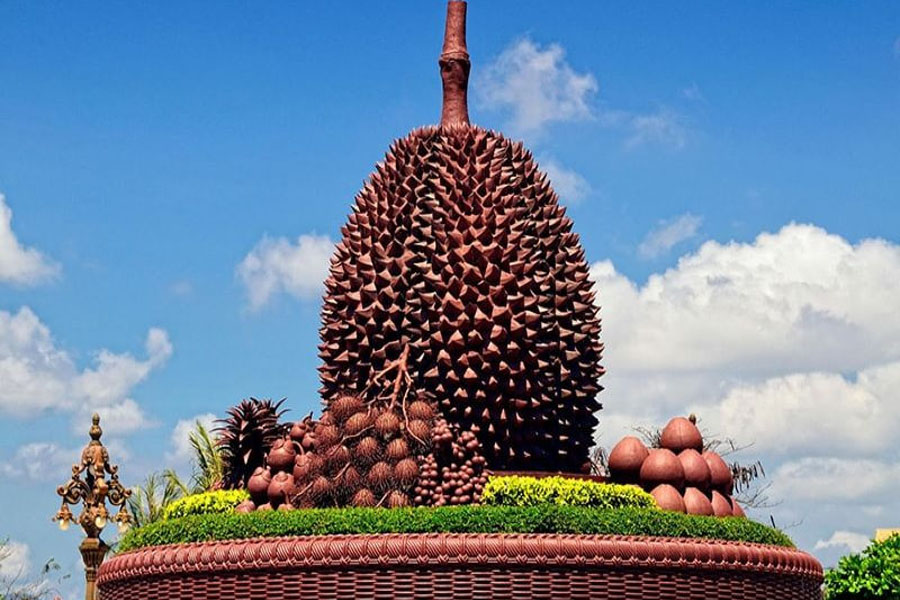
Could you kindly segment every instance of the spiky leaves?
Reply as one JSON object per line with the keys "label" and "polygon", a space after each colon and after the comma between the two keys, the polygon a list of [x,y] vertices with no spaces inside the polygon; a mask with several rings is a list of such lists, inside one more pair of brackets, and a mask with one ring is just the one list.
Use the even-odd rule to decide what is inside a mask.
{"label": "spiky leaves", "polygon": [[323,398],[336,398],[341,390],[362,393],[371,377],[410,346],[409,370],[415,388],[436,405],[456,431],[475,431],[490,469],[579,470],[588,461],[600,388],[600,326],[583,250],[545,175],[539,172],[528,150],[500,135],[470,125],[423,128],[396,142],[358,196],[331,265],[322,317],[320,356]]}
{"label": "spiky leaves", "polygon": [[218,442],[223,452],[224,466],[224,481],[227,488],[245,488],[249,480],[256,468],[265,466],[265,454],[275,441],[285,433],[285,427],[278,422],[286,410],[279,410],[285,399],[275,402],[268,399],[262,400],[250,398],[229,409],[226,418],[216,421],[220,425],[214,430],[219,434]]}

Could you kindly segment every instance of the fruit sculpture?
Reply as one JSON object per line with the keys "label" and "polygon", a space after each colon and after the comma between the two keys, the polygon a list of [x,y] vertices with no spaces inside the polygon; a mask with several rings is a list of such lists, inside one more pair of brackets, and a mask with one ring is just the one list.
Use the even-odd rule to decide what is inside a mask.
{"label": "fruit sculpture", "polygon": [[[352,505],[398,507],[414,505],[441,505],[477,502],[485,484],[485,459],[479,452],[480,443],[472,432],[454,433],[432,403],[423,398],[408,398],[409,389],[401,360],[385,374],[397,373],[396,378],[367,399],[352,395],[341,395],[333,401],[317,421],[310,416],[291,425],[275,428],[284,433],[266,447],[265,463],[256,468],[245,484],[252,498],[238,507],[240,511]],[[263,434],[257,430],[259,421],[249,424],[233,416],[220,427],[220,440],[232,440],[241,433],[259,439]],[[250,400],[240,406],[258,404],[268,401]],[[234,460],[234,454],[228,454],[228,463]]]}
{"label": "fruit sculpture", "polygon": [[745,516],[742,508],[731,496],[734,485],[732,471],[718,453],[704,450],[703,440],[694,418],[677,417],[671,420],[661,432],[658,448],[648,449],[637,437],[625,436],[610,452],[608,464],[612,482],[640,485],[653,495],[660,507],[666,510],[702,515],[729,516]]}
{"label": "fruit sculpture", "polygon": [[597,420],[601,349],[599,321],[584,251],[546,177],[523,145],[469,123],[466,108],[466,87],[470,65],[465,43],[465,2],[450,2],[443,52],[440,61],[445,92],[441,126],[421,128],[395,143],[358,195],[331,264],[323,308],[320,346],[322,393],[328,407],[345,392],[363,395],[374,377],[407,352],[406,371],[415,394],[433,404],[456,438],[470,431],[476,438],[489,468],[503,470],[581,471],[587,462]]}
{"label": "fruit sculpture", "polygon": [[[276,413],[279,406],[250,400],[233,409],[219,431],[230,462],[226,486],[246,486],[252,497],[240,510],[343,505],[372,506],[439,505],[478,502],[488,470],[583,471],[588,470],[602,373],[600,326],[583,248],[548,181],[524,146],[468,123],[466,92],[470,64],[465,41],[465,2],[450,1],[440,62],[444,96],[441,126],[420,128],[395,144],[359,193],[332,260],[323,307],[320,348],[323,415],[281,427],[257,416]],[[243,446],[250,440],[262,441],[266,460]]]}
{"label": "fruit sculpture", "polygon": [[232,488],[246,487],[256,469],[265,466],[266,454],[274,442],[283,434],[284,426],[278,422],[285,411],[280,408],[284,401],[258,400],[252,397],[229,409],[225,419],[220,420],[218,443],[223,455],[225,468],[223,485]]}

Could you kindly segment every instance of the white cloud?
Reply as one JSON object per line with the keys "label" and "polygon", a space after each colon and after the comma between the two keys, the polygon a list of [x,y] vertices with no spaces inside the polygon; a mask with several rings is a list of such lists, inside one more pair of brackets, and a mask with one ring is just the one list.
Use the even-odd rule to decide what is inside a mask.
{"label": "white cloud", "polygon": [[710,406],[697,406],[692,409],[703,414],[707,422],[716,427],[737,431],[773,453],[789,455],[799,451],[817,451],[827,439],[829,451],[849,453],[856,455],[882,453],[894,446],[900,422],[900,361],[862,370],[851,380],[840,374],[827,372],[797,373],[769,379],[759,383],[737,385],[726,393],[723,399]]}
{"label": "white cloud", "polygon": [[[65,448],[54,442],[41,441],[24,444],[15,450],[12,456],[0,462],[0,474],[6,477],[27,479],[33,481],[58,481],[61,475],[71,471],[71,466],[79,462],[84,445]],[[112,463],[116,464],[131,459],[131,453],[120,440],[107,438],[104,431],[103,443],[109,452]],[[90,420],[81,424],[80,433],[86,441]]]}
{"label": "white cloud", "polygon": [[683,148],[687,141],[687,128],[682,124],[683,118],[677,113],[668,109],[660,109],[659,111],[649,114],[633,114],[628,120],[628,127],[630,133],[625,142],[625,148],[631,149],[650,144],[656,144],[677,149]]}
{"label": "white cloud", "polygon": [[179,420],[173,430],[170,439],[172,450],[169,454],[170,459],[182,463],[187,463],[193,455],[190,440],[190,435],[195,429],[198,421],[207,431],[211,431],[215,426],[215,421],[218,417],[211,413],[199,414],[187,419]]}
{"label": "white cloud", "polygon": [[78,462],[80,449],[74,448],[63,448],[53,442],[36,442],[26,444],[18,448],[12,457],[0,463],[0,473],[8,477],[22,477],[36,481],[41,480],[58,479],[61,473],[66,473],[72,465]]}
{"label": "white cloud", "polygon": [[23,307],[15,314],[0,310],[0,379],[5,383],[0,389],[0,411],[20,417],[42,412],[46,409],[60,405],[71,406],[71,401],[67,396],[67,382],[76,376],[75,368],[67,353],[57,348],[49,330],[28,307]]}
{"label": "white cloud", "polygon": [[172,346],[165,331],[153,327],[148,333],[145,346],[148,357],[145,361],[137,360],[129,354],[117,354],[102,349],[95,358],[96,368],[87,368],[74,379],[73,386],[77,396],[90,398],[102,405],[111,405],[127,395],[134,386],[145,379],[151,370],[165,362],[172,355]]}
{"label": "white cloud", "polygon": [[49,330],[28,307],[22,307],[16,314],[0,310],[0,379],[5,383],[0,389],[0,412],[19,418],[34,417],[51,410],[75,413],[73,428],[80,432],[92,412],[99,412],[104,430],[114,434],[127,433],[147,424],[147,419],[139,405],[129,396],[134,387],[145,379],[151,371],[162,366],[172,354],[172,345],[165,330],[154,328],[149,330],[145,343],[146,359],[140,360],[127,353],[117,354],[104,349],[96,354],[93,366],[79,370],[68,353],[57,346]]}
{"label": "white cloud", "polygon": [[[870,531],[886,526],[885,517],[900,511],[900,458],[895,441],[900,425],[900,320],[895,315],[900,302],[900,245],[880,239],[864,239],[855,244],[815,226],[792,224],[744,243],[705,242],[699,249],[681,257],[675,266],[639,284],[618,272],[609,260],[593,264],[592,273],[598,286],[606,349],[601,440],[607,448],[636,425],[659,426],[677,414],[697,413],[706,432],[754,445],[743,454],[745,459],[762,459],[772,485],[768,496],[782,503],[758,516],[774,515],[779,525],[800,524],[790,531],[801,545],[827,544],[837,521],[843,531]],[[824,561],[837,557],[836,542],[817,548]]]}
{"label": "white cloud", "polygon": [[655,258],[667,252],[679,243],[695,237],[702,222],[702,217],[685,214],[671,220],[660,222],[659,226],[648,233],[638,248],[638,253],[645,258]]}
{"label": "white cloud", "polygon": [[[687,144],[688,132],[682,115],[665,106],[646,114],[634,111],[592,106],[592,100],[599,88],[596,77],[590,72],[578,73],[568,63],[562,46],[555,44],[542,47],[527,37],[511,44],[485,68],[476,83],[476,98],[481,105],[490,110],[506,111],[510,117],[509,127],[518,135],[539,134],[550,124],[556,122],[594,121],[602,126],[622,130],[625,135],[624,147],[629,150],[648,145],[660,145],[680,149]],[[684,94],[700,94],[695,86],[686,90]]]}
{"label": "white cloud", "polygon": [[31,568],[30,553],[29,545],[17,541],[11,540],[0,546],[0,579],[11,580],[15,580],[26,575]]}
{"label": "white cloud", "polygon": [[818,504],[834,501],[887,499],[895,494],[900,480],[900,463],[895,464],[878,460],[850,459],[835,457],[806,457],[779,465],[773,476],[774,486],[779,494],[794,501],[803,500],[815,500]]}
{"label": "white cloud", "polygon": [[574,171],[566,168],[557,161],[549,158],[540,160],[540,167],[547,174],[554,189],[557,193],[562,201],[571,204],[577,204],[591,193],[591,186],[581,175]]}
{"label": "white cloud", "polygon": [[103,432],[119,435],[126,434],[137,431],[145,427],[151,427],[158,424],[149,418],[141,406],[131,398],[125,398],[120,400],[107,403],[95,402],[94,406],[86,405],[79,407],[72,420],[72,425],[71,429],[73,433],[84,433],[85,423],[89,423],[93,412],[100,415]]}
{"label": "white cloud", "polygon": [[854,245],[815,226],[790,224],[776,233],[762,233],[751,243],[706,242],[695,252],[682,257],[675,268],[651,276],[641,288],[619,273],[609,261],[596,262],[592,268],[604,314],[604,331],[611,370],[645,373],[688,372],[704,373],[715,370],[733,377],[778,375],[810,371],[848,372],[900,359],[900,319],[896,319],[896,306],[900,305],[900,247],[883,240],[868,239]]}
{"label": "white cloud", "polygon": [[513,43],[485,68],[476,88],[479,100],[486,108],[510,110],[512,119],[511,127],[518,132],[537,132],[548,123],[556,121],[575,121],[593,118],[589,100],[599,87],[591,73],[578,73],[566,62],[564,49],[556,43],[543,48],[526,38]]}
{"label": "white cloud", "polygon": [[20,285],[33,285],[53,279],[59,275],[60,267],[36,249],[23,246],[18,240],[12,229],[12,212],[6,203],[4,195],[0,194],[0,283],[10,283]]}
{"label": "white cloud", "polygon": [[321,294],[328,271],[329,261],[334,251],[334,244],[328,237],[304,234],[300,236],[295,244],[284,238],[270,238],[265,235],[239,264],[236,269],[237,277],[245,287],[251,310],[258,310],[264,306],[278,293],[286,293],[301,299],[314,298]]}
{"label": "white cloud", "polygon": [[830,548],[844,548],[853,553],[859,553],[868,546],[871,540],[869,536],[848,531],[839,531],[834,532],[830,538],[826,540],[820,540],[815,543],[814,550],[820,550]]}

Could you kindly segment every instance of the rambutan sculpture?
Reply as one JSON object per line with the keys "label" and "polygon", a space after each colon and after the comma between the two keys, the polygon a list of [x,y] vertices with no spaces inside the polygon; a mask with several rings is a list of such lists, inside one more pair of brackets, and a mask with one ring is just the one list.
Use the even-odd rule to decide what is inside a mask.
{"label": "rambutan sculpture", "polygon": [[450,2],[441,65],[444,95],[441,126],[418,129],[395,143],[359,194],[333,258],[323,307],[320,350],[322,393],[330,409],[343,393],[362,395],[374,376],[404,355],[411,387],[445,419],[452,431],[473,434],[490,469],[576,471],[585,470],[597,420],[601,351],[600,326],[584,251],[548,180],[523,145],[469,123],[465,96],[470,66],[465,40],[465,2]]}
{"label": "rambutan sculpture", "polygon": [[409,353],[405,352],[382,371],[373,376],[372,383],[362,396],[342,394],[334,399],[318,421],[308,417],[290,426],[279,426],[276,430],[289,431],[265,446],[265,465],[255,469],[245,484],[252,499],[241,505],[242,512],[257,509],[289,509],[293,507],[366,506],[398,507],[416,505],[441,505],[477,502],[486,482],[485,459],[479,452],[480,444],[474,433],[451,428],[432,402],[423,397],[414,398],[406,363]]}

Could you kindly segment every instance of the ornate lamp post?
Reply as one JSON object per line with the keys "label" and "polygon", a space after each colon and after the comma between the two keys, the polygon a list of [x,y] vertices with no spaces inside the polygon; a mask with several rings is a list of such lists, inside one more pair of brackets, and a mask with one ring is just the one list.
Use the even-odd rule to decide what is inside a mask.
{"label": "ornate lamp post", "polygon": [[[118,480],[118,466],[110,464],[108,451],[100,441],[102,431],[99,425],[100,417],[95,413],[92,417],[92,425],[89,431],[91,440],[82,451],[80,463],[72,466],[72,479],[57,488],[57,492],[62,498],[61,508],[53,519],[63,531],[72,523],[80,524],[86,535],[79,547],[85,566],[86,587],[85,600],[96,600],[96,578],[97,572],[109,548],[100,538],[100,534],[110,519],[106,506],[107,499],[111,506],[119,506],[120,510],[111,520],[116,522],[121,532],[126,531],[133,519],[124,505],[132,490],[124,488]],[[76,519],[68,505],[75,505],[81,502],[83,508]]]}

